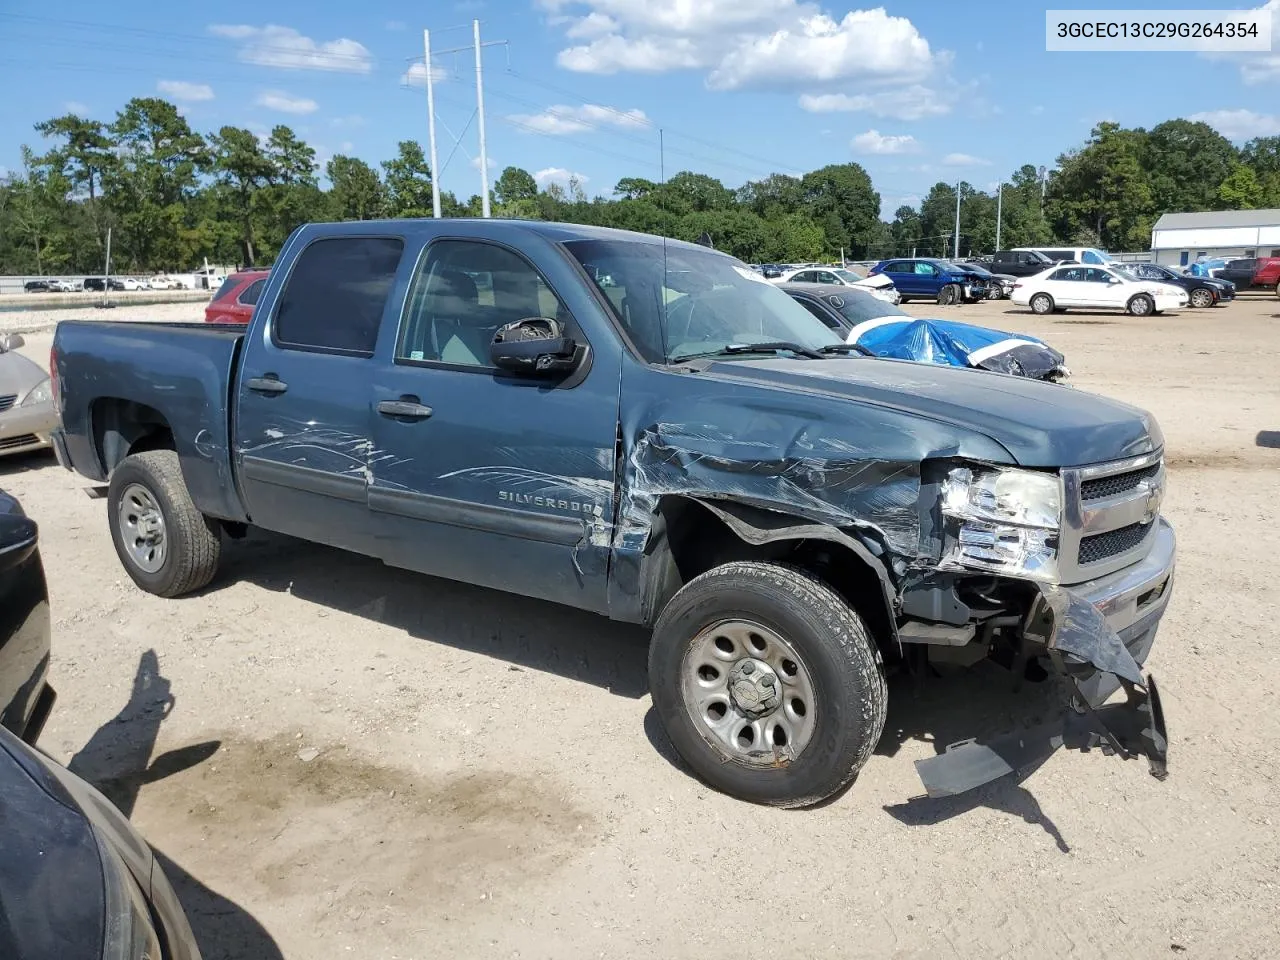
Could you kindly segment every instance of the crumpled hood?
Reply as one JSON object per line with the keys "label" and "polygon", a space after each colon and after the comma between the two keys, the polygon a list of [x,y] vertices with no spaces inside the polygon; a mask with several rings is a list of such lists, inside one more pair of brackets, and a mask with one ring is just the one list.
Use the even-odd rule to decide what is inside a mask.
{"label": "crumpled hood", "polygon": [[1123,403],[1056,384],[983,371],[873,358],[801,359],[765,358],[745,360],[711,362],[702,374],[741,383],[824,394],[838,400],[869,404],[951,424],[989,437],[1007,449],[1018,464],[1031,467],[1064,467],[1115,460],[1151,452],[1163,447],[1163,435],[1151,414]]}

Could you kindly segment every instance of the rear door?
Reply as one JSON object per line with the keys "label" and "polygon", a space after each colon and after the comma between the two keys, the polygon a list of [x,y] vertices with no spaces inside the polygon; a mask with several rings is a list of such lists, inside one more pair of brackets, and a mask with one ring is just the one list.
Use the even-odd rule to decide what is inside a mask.
{"label": "rear door", "polygon": [[914,269],[914,261],[906,260],[895,260],[886,264],[881,273],[890,277],[898,291],[902,294],[909,294],[913,292],[916,281]]}
{"label": "rear door", "polygon": [[329,236],[313,240],[300,252],[274,301],[261,304],[270,315],[246,337],[236,405],[234,438],[242,495],[252,522],[268,529],[369,554],[377,553],[365,499],[371,453],[370,430],[374,348],[384,319],[397,313],[392,297],[405,243],[400,236]]}
{"label": "rear door", "polygon": [[602,612],[607,610],[609,532],[612,515],[619,393],[617,364],[593,363],[563,380],[532,379],[502,373],[490,364],[489,347],[498,328],[516,320],[540,316],[559,320],[581,346],[586,336],[547,279],[519,249],[479,239],[440,238],[428,244],[414,276],[394,351],[381,351],[375,381],[369,504],[378,531],[380,555],[389,564]]}
{"label": "rear door", "polygon": [[1063,307],[1079,305],[1082,303],[1082,268],[1062,267],[1051,272],[1043,283],[1044,290],[1053,298],[1055,305]]}

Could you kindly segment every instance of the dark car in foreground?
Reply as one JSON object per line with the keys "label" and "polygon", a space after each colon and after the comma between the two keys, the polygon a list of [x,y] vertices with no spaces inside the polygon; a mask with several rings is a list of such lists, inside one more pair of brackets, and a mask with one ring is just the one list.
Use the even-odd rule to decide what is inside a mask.
{"label": "dark car in foreground", "polygon": [[227,277],[205,309],[205,323],[247,324],[251,318],[253,310],[265,286],[269,270],[248,270],[235,273]]}
{"label": "dark car in foreground", "polygon": [[149,846],[122,814],[101,793],[38,750],[26,744],[6,730],[0,728],[0,908],[0,957],[22,960],[199,960],[199,950],[178,898]]}
{"label": "dark car in foreground", "polygon": [[[600,227],[513,220],[398,220],[304,225],[284,245],[248,326],[64,320],[52,348],[62,426],[53,436],[60,463],[108,486],[104,517],[123,568],[142,590],[173,598],[206,587],[217,574],[222,540],[256,526],[380,558],[387,564],[553,602],[652,628],[648,672],[655,713],[682,758],[706,781],[736,797],[783,806],[814,804],[844,789],[868,760],[887,722],[886,662],[907,669],[934,654],[1047,666],[1088,712],[1089,736],[1066,738],[1061,715],[1039,732],[958,745],[917,766],[930,793],[958,793],[998,776],[1060,746],[1104,743],[1164,775],[1164,728],[1154,684],[1142,671],[1172,590],[1176,537],[1159,510],[1165,482],[1163,433],[1151,415],[1108,398],[1023,377],[869,358],[745,263],[704,246]],[[1123,685],[1131,695],[1122,704],[1102,704]]]}
{"label": "dark car in foreground", "polygon": [[1206,276],[1197,276],[1182,274],[1162,265],[1147,263],[1130,263],[1117,267],[1139,280],[1147,280],[1172,284],[1187,291],[1190,305],[1199,308],[1205,308],[1235,299],[1236,290],[1235,284],[1230,281]]}
{"label": "dark car in foreground", "polygon": [[25,515],[17,500],[0,490],[0,725],[29,742],[35,742],[48,716],[54,700],[54,692],[47,682],[51,627],[47,587],[38,546],[38,529],[36,523]]}

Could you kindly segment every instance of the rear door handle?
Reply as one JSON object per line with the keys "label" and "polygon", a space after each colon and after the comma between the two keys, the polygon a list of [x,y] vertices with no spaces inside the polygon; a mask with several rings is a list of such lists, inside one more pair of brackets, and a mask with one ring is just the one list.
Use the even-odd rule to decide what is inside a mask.
{"label": "rear door handle", "polygon": [[382,415],[392,418],[398,418],[416,420],[422,420],[428,418],[432,415],[432,408],[424,405],[414,400],[398,400],[394,401],[382,401],[377,404],[377,411]]}
{"label": "rear door handle", "polygon": [[284,393],[287,389],[287,384],[272,376],[267,377],[253,378],[246,381],[246,387],[252,391],[265,394],[279,394]]}

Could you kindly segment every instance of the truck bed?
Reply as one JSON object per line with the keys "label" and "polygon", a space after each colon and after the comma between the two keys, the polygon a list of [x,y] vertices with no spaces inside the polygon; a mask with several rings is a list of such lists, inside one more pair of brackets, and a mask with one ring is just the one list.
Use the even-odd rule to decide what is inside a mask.
{"label": "truck bed", "polygon": [[245,330],[244,326],[197,323],[110,321],[60,322],[55,333],[52,360],[57,373],[61,415],[67,455],[77,471],[105,482],[112,466],[142,439],[136,426],[122,426],[135,420],[140,407],[152,435],[169,434],[182,462],[184,478],[196,505],[207,514],[229,520],[245,519],[231,470],[229,427],[234,371]]}

